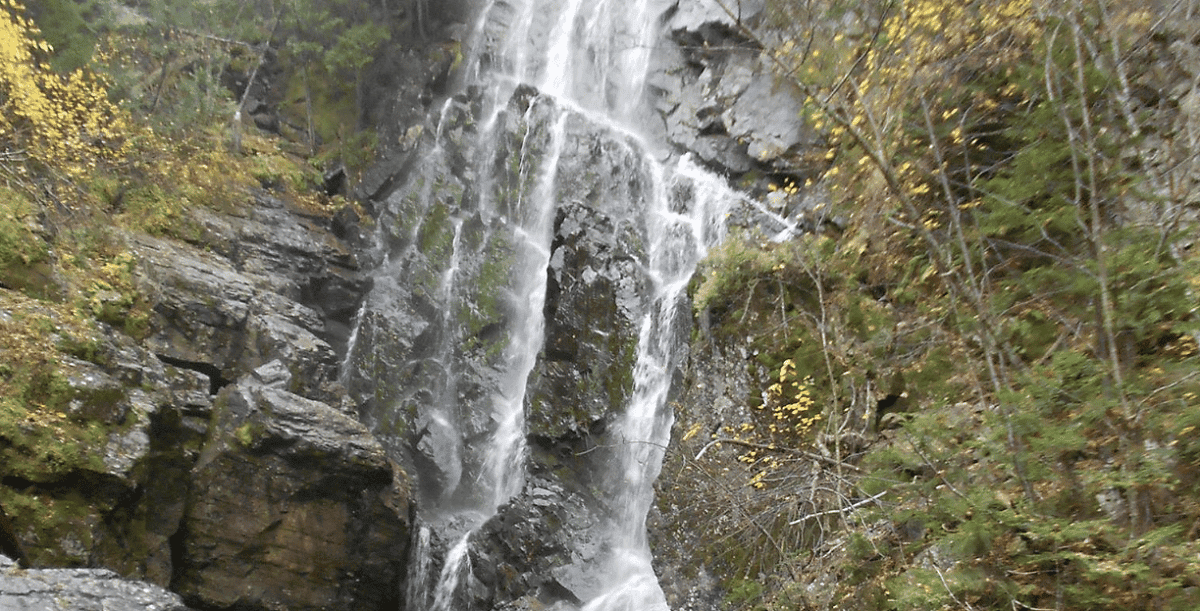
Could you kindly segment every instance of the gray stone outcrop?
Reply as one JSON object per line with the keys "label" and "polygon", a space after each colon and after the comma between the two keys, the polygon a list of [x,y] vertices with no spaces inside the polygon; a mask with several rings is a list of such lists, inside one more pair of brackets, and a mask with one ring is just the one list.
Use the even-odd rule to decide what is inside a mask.
{"label": "gray stone outcrop", "polygon": [[667,140],[683,151],[690,152],[721,173],[739,175],[752,171],[769,174],[800,174],[808,169],[803,157],[817,141],[818,135],[803,122],[802,93],[776,78],[771,60],[763,55],[761,46],[748,32],[764,18],[765,3],[759,0],[718,3],[710,0],[677,3],[665,13],[670,43],[656,52],[657,66],[650,83],[657,92],[656,107],[663,118]]}
{"label": "gray stone outcrop", "polygon": [[149,583],[122,579],[114,571],[103,569],[21,569],[9,558],[0,555],[0,609],[7,611],[191,611],[176,594]]}
{"label": "gray stone outcrop", "polygon": [[[333,220],[260,193],[239,214],[200,213],[204,231],[196,245],[141,235],[122,236],[136,262],[132,280],[151,311],[144,341],[109,329],[86,360],[66,356],[60,365],[73,400],[66,406],[72,416],[106,427],[95,465],[81,471],[31,476],[5,498],[14,531],[35,566],[104,566],[117,573],[78,575],[104,581],[118,574],[175,589],[198,608],[281,609],[385,609],[397,603],[408,536],[406,475],[387,458],[378,442],[353,417],[337,379],[338,357],[334,345],[346,343],[349,323],[365,285],[349,247],[332,232]],[[80,597],[80,610],[94,604]]]}
{"label": "gray stone outcrop", "polygon": [[216,434],[208,440],[192,473],[193,483],[182,525],[184,533],[174,587],[190,600],[204,601],[207,606],[274,609],[385,608],[399,593],[406,536],[406,496],[382,447],[358,421],[328,405],[285,391],[291,378],[276,360],[222,391],[217,400]]}

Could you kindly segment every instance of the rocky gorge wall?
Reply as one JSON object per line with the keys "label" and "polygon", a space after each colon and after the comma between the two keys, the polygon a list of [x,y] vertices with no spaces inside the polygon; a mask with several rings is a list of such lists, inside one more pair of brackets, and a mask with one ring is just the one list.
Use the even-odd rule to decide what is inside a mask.
{"label": "rocky gorge wall", "polygon": [[[467,89],[421,122],[401,130],[405,135],[359,189],[379,215],[378,276],[353,342],[346,381],[365,418],[385,443],[417,475],[420,505],[433,521],[451,520],[429,543],[430,565],[419,572],[433,583],[474,514],[471,482],[480,482],[490,465],[482,452],[500,425],[492,404],[512,357],[505,348],[519,330],[507,265],[519,258],[520,245],[503,237],[509,223],[527,234],[525,201],[536,197],[545,163],[554,163],[553,187],[560,197],[552,222],[544,306],[545,325],[526,399],[528,457],[524,484],[475,535],[461,580],[470,583],[455,604],[462,608],[515,608],[555,602],[580,605],[604,591],[592,574],[604,551],[603,524],[617,510],[604,506],[605,473],[613,459],[610,448],[624,444],[614,427],[633,390],[637,333],[650,283],[642,270],[650,241],[664,238],[641,231],[637,208],[647,198],[649,179],[638,174],[622,137],[567,113],[563,137],[552,134],[554,115],[536,89],[520,87],[490,116],[483,92]],[[802,177],[812,137],[799,127],[794,92],[776,89],[769,67],[717,4],[663,3],[657,6],[671,40],[656,53],[650,96],[659,114],[652,132],[667,139],[673,156],[689,153],[711,169],[757,190],[781,176]],[[745,200],[730,213],[735,222],[779,233],[800,221]],[[685,209],[688,189],[717,192],[711,185],[682,186],[677,206]],[[745,19],[761,19],[762,5],[746,8]],[[693,586],[680,582],[675,589],[688,595]],[[678,383],[684,371],[664,372]],[[692,561],[678,556],[679,573]],[[687,337],[686,319],[676,333]]]}
{"label": "rocky gorge wall", "polygon": [[[458,226],[449,218],[481,183],[464,162],[478,150],[448,156],[441,183],[416,184],[411,175],[441,130],[451,141],[476,128],[479,102],[466,93],[439,107],[456,76],[450,62],[414,53],[396,76],[392,96],[378,101],[382,157],[354,188],[362,205],[331,213],[305,209],[265,191],[254,193],[239,213],[200,212],[201,234],[191,243],[126,233],[130,278],[150,307],[140,338],[104,327],[87,353],[67,360],[69,395],[106,425],[99,440],[104,452],[86,468],[60,472],[33,470],[3,479],[0,498],[20,547],[34,567],[107,567],[55,573],[0,565],[0,602],[16,608],[43,608],[48,589],[81,593],[60,609],[123,604],[166,609],[395,609],[402,602],[416,499],[440,499],[448,481],[476,475],[482,464],[449,474],[433,440],[440,434],[424,408],[438,392],[478,398],[497,384],[494,370],[512,317],[500,286],[515,246],[486,230],[503,219],[466,214]],[[596,593],[583,568],[597,559],[596,475],[621,402],[632,392],[638,319],[648,282],[636,268],[650,239],[599,184],[618,170],[604,165],[623,144],[584,126],[562,154],[574,199],[555,212],[547,278],[545,339],[530,383],[529,474],[521,491],[482,532],[473,565],[488,568],[477,576],[476,608],[535,608],[541,599],[580,603]],[[756,50],[737,34],[736,19],[760,19],[762,7],[750,2],[733,18],[714,4],[680,1],[658,7],[671,39],[655,58],[653,96],[673,155],[690,152],[705,165],[754,192],[776,175],[805,176],[804,157],[814,138],[800,126],[792,92],[778,90]],[[679,518],[669,508],[651,516],[652,537],[663,553],[658,566],[672,609],[699,599],[716,606],[716,589],[696,574],[669,521]],[[454,317],[467,323],[452,383],[438,373],[446,312],[436,295],[454,240],[470,245],[479,257],[456,262],[455,272],[475,278]],[[508,126],[489,153],[501,163],[548,126],[528,119],[535,91],[523,91],[508,106]],[[374,282],[364,271],[384,265],[379,242],[407,253],[393,260],[405,297],[399,307],[359,311]],[[744,205],[732,213],[735,222],[781,230],[797,219],[781,202],[775,211]],[[0,321],[35,315],[54,321],[56,312],[4,290]],[[459,36],[469,8],[455,6],[437,16],[447,43]],[[433,192],[430,208],[386,210],[384,201],[418,191]],[[508,179],[487,185],[501,198],[516,198],[521,168],[513,167]],[[464,415],[478,437],[495,425],[468,401]],[[356,317],[381,319],[374,337],[352,335]],[[372,356],[342,369],[351,348]],[[621,186],[631,202],[645,184]],[[158,586],[127,586],[115,574]],[[387,335],[388,349],[373,343]]]}
{"label": "rocky gorge wall", "polygon": [[[237,209],[187,206],[186,228],[168,239],[103,226],[88,236],[119,255],[91,285],[82,313],[63,300],[71,287],[53,258],[33,275],[7,274],[0,286],[0,323],[6,338],[0,372],[6,382],[32,377],[28,418],[4,397],[0,447],[6,460],[0,471],[0,552],[21,561],[0,563],[0,607],[7,609],[396,609],[400,604],[410,532],[410,478],[360,420],[337,378],[354,316],[371,281],[360,269],[373,222],[359,206],[321,207],[276,176],[230,196]],[[364,89],[366,116],[423,117],[432,98],[447,86],[459,2],[424,8],[415,26],[406,7],[393,6],[395,44],[371,68],[387,74]],[[279,132],[277,70],[262,70],[247,92],[250,121],[268,131]],[[35,235],[53,246],[57,240],[77,239],[42,214]]]}

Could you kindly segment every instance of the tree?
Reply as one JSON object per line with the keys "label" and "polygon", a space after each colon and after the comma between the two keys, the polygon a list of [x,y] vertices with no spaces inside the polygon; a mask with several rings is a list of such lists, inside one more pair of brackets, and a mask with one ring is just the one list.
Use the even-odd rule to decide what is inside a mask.
{"label": "tree", "polygon": [[[359,130],[364,114],[364,70],[379,53],[383,44],[390,39],[390,31],[381,25],[373,9],[353,0],[291,0],[283,10],[285,41],[282,52],[300,65],[307,132],[310,143],[315,148],[318,136],[331,139],[337,135],[337,126],[317,126],[314,116],[314,97],[319,96],[326,105],[334,103],[333,99],[343,96],[348,76],[349,88],[352,92],[354,124],[347,127],[351,130]],[[320,91],[314,91],[314,83],[320,83]]]}
{"label": "tree", "polygon": [[[1193,431],[1195,322],[1189,300],[1196,267],[1179,246],[1194,230],[1181,215],[1191,178],[1188,147],[1148,141],[1148,112],[1132,94],[1139,67],[1182,5],[980,0],[950,5],[932,0],[882,0],[855,5],[858,27],[846,29],[844,2],[773,3],[772,19],[744,33],[759,43],[780,74],[806,93],[808,122],[825,133],[829,150],[821,184],[803,187],[829,189],[835,212],[852,221],[826,256],[791,254],[723,286],[708,302],[735,304],[737,318],[796,336],[820,336],[824,358],[806,357],[793,341],[755,340],[767,372],[778,372],[762,384],[768,398],[811,375],[818,383],[805,386],[827,422],[853,422],[864,402],[882,406],[902,395],[920,405],[864,463],[837,444],[842,427],[825,426],[826,435],[781,441],[749,423],[733,425],[727,442],[761,450],[748,459],[747,485],[768,484],[761,456],[813,450],[872,471],[830,509],[809,508],[815,519],[833,510],[853,530],[847,509],[878,507],[877,515],[912,534],[873,540],[862,557],[905,558],[949,550],[956,563],[928,569],[889,559],[870,580],[894,607],[1185,608],[1194,603],[1183,590],[1178,564],[1194,550],[1184,531],[1200,514],[1187,496],[1195,493],[1196,450],[1182,431]],[[899,372],[909,382],[895,390],[863,368]],[[712,278],[729,276],[719,257]],[[793,279],[814,279],[803,291]]]}
{"label": "tree", "polygon": [[90,72],[78,68],[65,76],[54,72],[46,61],[53,48],[40,39],[40,33],[32,21],[25,17],[23,6],[15,0],[7,0],[0,10],[0,140],[6,148],[5,157],[17,158],[25,154],[42,163],[62,169],[71,174],[82,173],[99,160],[119,158],[125,149],[125,116],[109,101],[103,82]]}
{"label": "tree", "polygon": [[105,27],[104,8],[97,0],[41,0],[26,8],[28,14],[38,25],[42,36],[54,49],[50,63],[60,74],[86,67],[92,57],[99,33]]}

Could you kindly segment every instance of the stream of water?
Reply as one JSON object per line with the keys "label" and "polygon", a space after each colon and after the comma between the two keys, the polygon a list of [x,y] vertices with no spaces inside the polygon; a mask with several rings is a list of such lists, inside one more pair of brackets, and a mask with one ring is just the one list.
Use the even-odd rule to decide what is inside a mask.
{"label": "stream of water", "polygon": [[[727,208],[739,197],[722,182],[683,158],[672,157],[646,136],[650,111],[646,84],[652,49],[658,43],[661,0],[487,0],[471,30],[462,85],[480,101],[471,159],[454,158],[462,133],[453,99],[440,111],[434,144],[414,170],[415,179],[389,202],[393,216],[382,221],[406,227],[380,239],[385,256],[359,321],[375,320],[371,331],[355,328],[351,352],[370,352],[386,336],[406,345],[403,358],[380,369],[411,371],[425,381],[420,392],[390,391],[395,413],[366,417],[386,445],[409,447],[427,462],[416,465],[422,505],[413,540],[405,602],[407,611],[451,611],[472,586],[471,537],[522,489],[526,480],[528,385],[546,340],[545,307],[557,217],[564,203],[561,157],[584,134],[620,160],[594,171],[612,173],[613,195],[601,193],[595,199],[623,209],[619,217],[643,243],[636,264],[640,291],[633,323],[637,336],[631,388],[619,414],[613,414],[596,481],[601,551],[586,566],[595,585],[579,606],[585,611],[665,611],[669,608],[652,568],[645,521],[674,418],[667,398],[686,343],[686,286],[707,249],[721,240]],[[471,263],[487,247],[505,267],[501,305],[505,340],[497,350],[470,363],[457,356],[483,341],[492,326],[471,324],[484,308],[477,285],[494,262]],[[473,177],[460,202],[447,204],[445,176],[452,171]],[[523,118],[513,118],[511,99],[532,89]],[[426,310],[432,326],[403,311],[405,307]],[[430,278],[424,291],[410,286],[423,274]],[[435,541],[443,541],[442,559],[435,559]]]}

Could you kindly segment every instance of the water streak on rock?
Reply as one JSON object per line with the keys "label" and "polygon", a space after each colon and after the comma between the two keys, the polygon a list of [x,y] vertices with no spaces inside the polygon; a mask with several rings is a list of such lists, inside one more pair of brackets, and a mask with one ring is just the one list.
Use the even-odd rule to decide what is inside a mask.
{"label": "water streak on rock", "polygon": [[420,504],[406,592],[408,611],[493,608],[526,596],[590,611],[666,610],[667,604],[653,572],[644,526],[673,419],[668,401],[686,350],[689,323],[686,286],[701,257],[722,235],[726,208],[739,196],[686,160],[670,156],[651,137],[646,78],[664,4],[661,0],[566,2],[543,0],[493,0],[484,6],[468,42],[463,91],[440,106],[416,163],[381,208],[375,286],[357,317],[344,379],[366,420],[394,457],[415,472]]}

